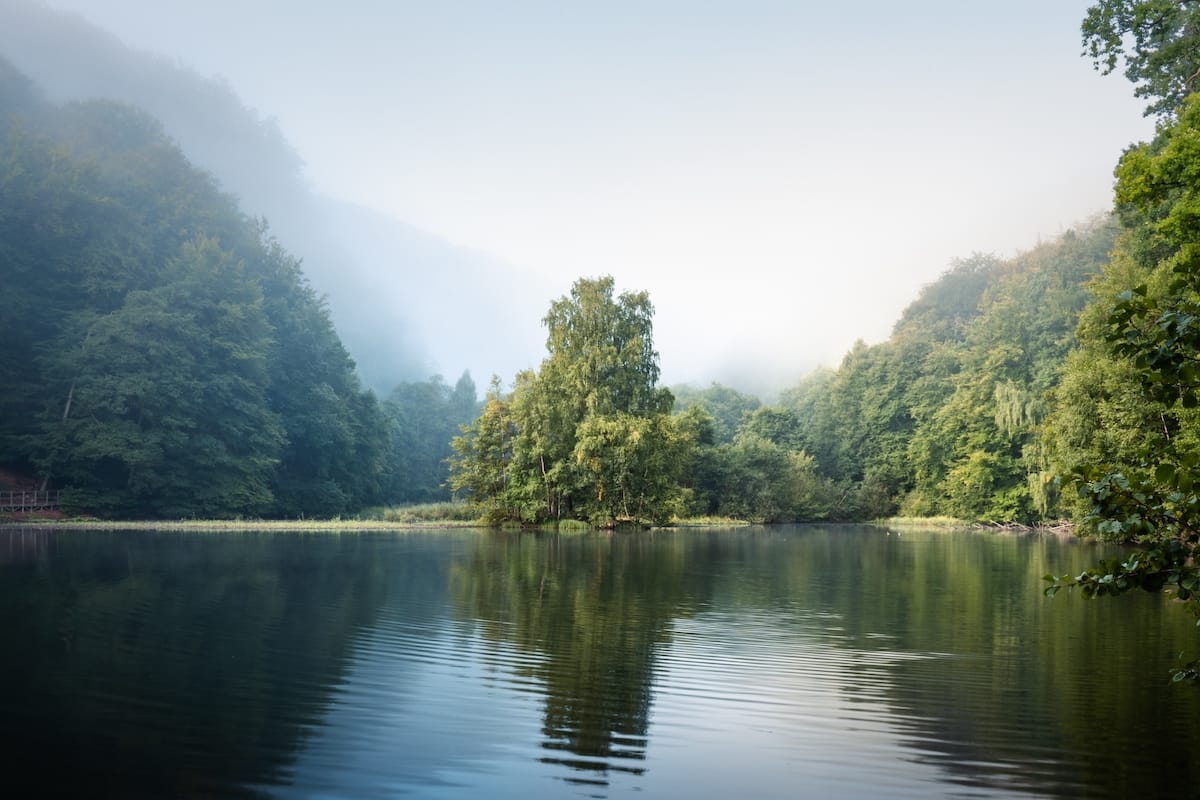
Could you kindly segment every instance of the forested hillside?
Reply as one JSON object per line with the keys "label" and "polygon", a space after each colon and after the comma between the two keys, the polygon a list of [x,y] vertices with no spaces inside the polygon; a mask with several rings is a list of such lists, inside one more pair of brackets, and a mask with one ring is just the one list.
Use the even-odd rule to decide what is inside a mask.
{"label": "forested hillside", "polygon": [[917,516],[945,515],[974,520],[1029,522],[1057,517],[1063,513],[1044,422],[1052,409],[1064,359],[1074,346],[1077,320],[1088,299],[1087,282],[1100,273],[1114,242],[1115,224],[1102,218],[1008,260],[978,255],[958,262],[906,309],[888,341],[874,346],[855,345],[835,372],[818,372],[784,395],[782,403],[799,417],[803,448],[816,459],[820,474],[861,494],[866,516],[883,516],[896,512]]}
{"label": "forested hillside", "polygon": [[726,386],[676,387],[678,420],[688,420],[697,437],[683,482],[689,513],[730,515],[759,520],[809,519],[858,520],[894,515],[949,516],[969,520],[1033,523],[1061,518],[1073,512],[1073,496],[1062,498],[1063,444],[1049,418],[1059,406],[1063,364],[1077,346],[1076,325],[1091,297],[1088,286],[1100,275],[1115,241],[1117,223],[1105,216],[1007,260],[979,254],[957,262],[908,306],[887,341],[871,346],[857,342],[837,369],[816,369],[771,406]]}
{"label": "forested hillside", "polygon": [[[536,320],[553,292],[542,280],[490,255],[465,249],[398,220],[322,194],[306,178],[303,161],[267,110],[251,109],[226,80],[207,77],[166,56],[130,48],[109,33],[79,17],[54,10],[34,0],[0,1],[0,55],[32,79],[53,103],[106,99],[141,108],[158,120],[189,161],[212,175],[223,189],[236,197],[243,213],[268,219],[273,237],[303,261],[304,273],[318,293],[328,298],[329,313],[366,386],[385,397],[399,381],[422,381],[434,373],[456,375],[468,369],[480,376],[520,369],[536,354],[540,339]],[[455,314],[444,312],[451,297]]]}
{"label": "forested hillside", "polygon": [[48,486],[66,488],[66,505],[111,516],[149,517],[334,515],[412,491],[438,491],[443,478],[404,478],[417,458],[445,458],[451,427],[473,415],[474,386],[465,378],[466,409],[438,425],[446,442],[432,456],[402,440],[420,429],[418,423],[403,424],[403,435],[391,433],[414,405],[397,396],[382,404],[362,388],[323,301],[308,284],[296,260],[205,174],[191,165],[154,119],[131,107],[102,101],[53,106],[44,102],[29,79],[0,61],[0,262],[5,290],[0,332],[0,464],[36,475]]}

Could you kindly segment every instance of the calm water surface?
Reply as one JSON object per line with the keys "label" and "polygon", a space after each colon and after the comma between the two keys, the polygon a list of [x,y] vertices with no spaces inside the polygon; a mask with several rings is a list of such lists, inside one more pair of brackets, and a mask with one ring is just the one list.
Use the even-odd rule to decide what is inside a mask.
{"label": "calm water surface", "polygon": [[1115,601],[1041,597],[1041,574],[1079,569],[1111,551],[1052,537],[970,533],[903,533],[856,527],[783,528],[557,536],[476,531],[390,534],[95,533],[0,530],[0,759],[6,784],[28,796],[364,798],[398,797],[978,798],[1185,797],[1200,783],[1200,691],[1169,685],[1180,651],[1195,652],[1198,637],[1188,617],[1158,596]]}

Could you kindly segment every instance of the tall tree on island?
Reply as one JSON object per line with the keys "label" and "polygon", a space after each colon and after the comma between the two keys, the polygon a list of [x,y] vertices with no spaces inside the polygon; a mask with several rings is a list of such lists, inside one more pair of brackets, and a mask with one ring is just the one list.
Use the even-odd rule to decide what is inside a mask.
{"label": "tall tree on island", "polygon": [[653,307],[646,292],[614,294],[614,278],[578,279],[567,296],[555,301],[543,321],[547,329],[547,355],[538,371],[528,370],[518,374],[512,395],[504,399],[494,385],[482,415],[454,441],[455,456],[451,460],[451,487],[480,505],[492,519],[514,518],[528,523],[578,519],[602,526],[624,521],[646,522],[670,516],[679,497],[678,476],[689,442],[670,415],[674,400],[668,389],[658,387],[659,367],[652,336]]}

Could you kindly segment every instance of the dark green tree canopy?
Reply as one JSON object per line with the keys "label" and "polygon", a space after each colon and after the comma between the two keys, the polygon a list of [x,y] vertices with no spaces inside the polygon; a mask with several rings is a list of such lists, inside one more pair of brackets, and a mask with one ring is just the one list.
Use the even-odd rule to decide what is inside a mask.
{"label": "dark green tree canopy", "polygon": [[677,412],[696,406],[702,407],[711,416],[714,436],[719,442],[732,442],[739,428],[747,417],[762,405],[761,399],[715,382],[706,388],[700,390],[687,385],[672,387],[672,392],[675,396]]}
{"label": "dark green tree canopy", "polygon": [[1188,95],[1196,91],[1200,77],[1200,0],[1101,0],[1089,9],[1082,25],[1084,53],[1103,74],[1113,73],[1123,58],[1125,75],[1135,86],[1135,96],[1149,100],[1146,113],[1164,116],[1174,113]]}
{"label": "dark green tree canopy", "polygon": [[502,397],[494,384],[481,415],[454,443],[451,485],[477,503],[490,519],[515,518],[532,523],[575,518],[597,524],[664,519],[675,512],[679,489],[677,479],[690,442],[670,416],[674,401],[670,392],[657,386],[659,367],[652,336],[653,308],[646,292],[614,294],[614,278],[578,279],[567,296],[555,301],[543,321],[547,328],[547,354],[539,370],[519,373],[511,397]]}
{"label": "dark green tree canopy", "polygon": [[402,382],[395,387],[383,404],[391,433],[389,460],[391,470],[386,494],[392,502],[417,503],[445,501],[450,499],[448,460],[452,453],[451,440],[480,413],[475,384],[468,372],[464,373],[452,387],[437,375],[424,382]]}
{"label": "dark green tree canopy", "polygon": [[669,392],[657,389],[659,355],[653,347],[653,308],[647,292],[626,293],[614,298],[614,280],[610,275],[595,279],[581,279],[573,285],[569,296],[553,302],[543,322],[547,330],[547,356],[542,365],[542,377],[569,396],[580,412],[604,414],[620,412],[640,414],[669,412],[673,403]]}
{"label": "dark green tree canopy", "polygon": [[207,175],[191,165],[154,119],[137,109],[106,101],[50,106],[9,65],[0,62],[0,280],[6,292],[0,337],[0,464],[63,488],[77,509],[132,517],[339,514],[379,500],[386,423],[373,396],[364,392],[320,298],[311,290],[299,265]]}

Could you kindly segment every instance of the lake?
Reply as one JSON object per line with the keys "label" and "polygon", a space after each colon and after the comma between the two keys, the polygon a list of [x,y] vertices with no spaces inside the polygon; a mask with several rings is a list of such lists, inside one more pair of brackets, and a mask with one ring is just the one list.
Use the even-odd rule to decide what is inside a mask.
{"label": "lake", "polygon": [[1159,595],[1089,601],[1077,596],[1042,597],[1042,574],[1076,571],[1115,549],[1047,535],[897,531],[857,526],[788,527],[558,535],[477,531],[378,533],[181,533],[0,530],[0,759],[9,796],[369,798],[399,797],[975,798],[1184,797],[1200,784],[1200,690],[1169,683],[1181,651],[1194,658],[1199,638],[1190,618]]}

